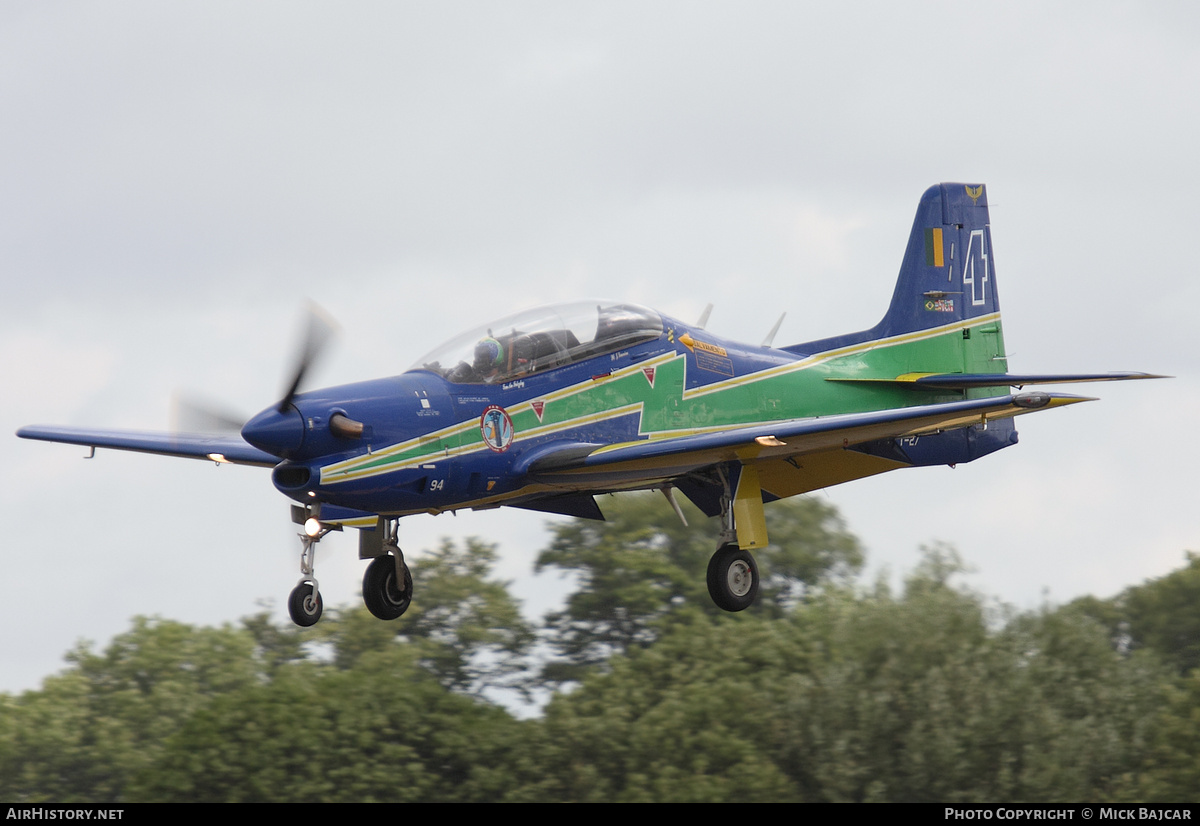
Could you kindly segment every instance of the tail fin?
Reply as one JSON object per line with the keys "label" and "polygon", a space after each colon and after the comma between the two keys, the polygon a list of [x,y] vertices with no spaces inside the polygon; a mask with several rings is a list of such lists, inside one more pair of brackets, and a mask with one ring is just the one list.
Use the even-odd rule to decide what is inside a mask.
{"label": "tail fin", "polygon": [[[962,330],[964,363],[928,365],[926,370],[1007,372],[997,298],[986,187],[981,184],[942,183],[929,188],[921,197],[890,305],[884,318],[870,330],[787,347],[787,351],[806,355],[871,341],[888,339],[928,330]],[[971,338],[983,333],[989,341],[968,343]]]}
{"label": "tail fin", "polygon": [[884,318],[874,329],[877,339],[941,326],[954,321],[963,321],[999,314],[999,306],[995,282],[986,187],[982,185],[943,183],[927,190],[921,198],[891,303]]}

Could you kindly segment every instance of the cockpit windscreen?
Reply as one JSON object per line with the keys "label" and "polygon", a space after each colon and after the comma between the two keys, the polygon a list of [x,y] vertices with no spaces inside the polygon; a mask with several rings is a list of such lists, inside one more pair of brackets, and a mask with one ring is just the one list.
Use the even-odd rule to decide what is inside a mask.
{"label": "cockpit windscreen", "polygon": [[410,369],[433,371],[451,382],[470,384],[505,382],[611,352],[660,336],[663,328],[659,314],[642,306],[624,303],[586,301],[542,307],[513,315],[460,335],[424,356]]}

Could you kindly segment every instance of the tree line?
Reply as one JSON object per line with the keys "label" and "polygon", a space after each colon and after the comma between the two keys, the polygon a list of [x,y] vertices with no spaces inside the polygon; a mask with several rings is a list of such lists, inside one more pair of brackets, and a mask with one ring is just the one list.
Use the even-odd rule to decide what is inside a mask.
{"label": "tree line", "polygon": [[[0,799],[15,803],[179,801],[929,801],[941,802],[1192,801],[1200,779],[1200,557],[1190,554],[1183,568],[1107,599],[1088,597],[1060,606],[1019,613],[959,584],[963,564],[950,546],[929,547],[900,589],[859,581],[864,551],[833,508],[811,497],[777,502],[767,508],[772,545],[758,555],[764,583],[759,604],[737,615],[714,608],[702,583],[714,533],[696,511],[685,528],[654,496],[610,499],[609,521],[557,524],[536,566],[573,573],[576,585],[563,607],[535,626],[523,619],[515,598],[492,574],[497,548],[474,538],[418,555],[412,569],[418,597],[400,621],[381,623],[360,607],[332,611],[312,630],[277,624],[266,612],[215,629],[140,617],[101,651],[83,643],[67,655],[68,667],[31,692],[0,695]],[[496,700],[513,693],[550,698],[538,716],[523,720]]]}

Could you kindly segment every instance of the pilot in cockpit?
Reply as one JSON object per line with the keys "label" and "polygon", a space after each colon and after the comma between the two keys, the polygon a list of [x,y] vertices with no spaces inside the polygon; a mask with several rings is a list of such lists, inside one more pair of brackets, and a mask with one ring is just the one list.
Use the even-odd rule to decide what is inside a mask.
{"label": "pilot in cockpit", "polygon": [[494,381],[505,363],[505,348],[500,342],[491,336],[486,336],[475,345],[473,363],[469,365],[464,361],[459,363],[451,372],[448,378],[451,382],[464,383],[488,383]]}

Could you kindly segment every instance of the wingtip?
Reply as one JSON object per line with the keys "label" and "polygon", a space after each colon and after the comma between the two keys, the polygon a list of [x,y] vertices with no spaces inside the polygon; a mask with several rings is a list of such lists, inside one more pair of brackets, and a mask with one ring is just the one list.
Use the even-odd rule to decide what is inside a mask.
{"label": "wingtip", "polygon": [[1073,395],[1074,394],[1052,394],[1047,407],[1053,407],[1064,406],[1084,402],[1100,401],[1099,397]]}

